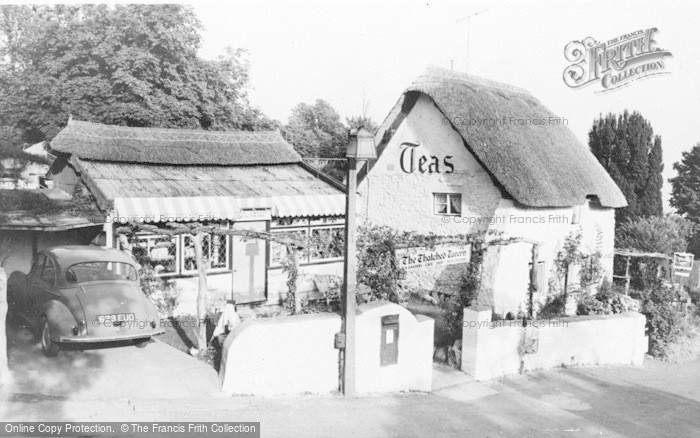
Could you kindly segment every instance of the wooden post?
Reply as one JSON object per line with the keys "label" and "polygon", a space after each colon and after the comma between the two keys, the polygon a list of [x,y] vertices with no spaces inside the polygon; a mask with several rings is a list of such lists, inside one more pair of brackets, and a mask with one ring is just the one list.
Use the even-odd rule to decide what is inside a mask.
{"label": "wooden post", "polygon": [[355,363],[356,347],[355,343],[356,303],[356,216],[357,166],[357,160],[349,157],[348,162],[345,237],[344,292],[344,306],[343,331],[345,335],[345,346],[343,358],[343,371],[342,388],[344,395],[352,397],[355,393],[356,382],[355,377]]}
{"label": "wooden post", "polygon": [[630,278],[630,267],[631,257],[627,255],[626,260],[626,267],[625,278],[626,282],[625,289],[625,294],[629,296]]}
{"label": "wooden post", "polygon": [[535,243],[532,247],[532,265],[530,275],[529,305],[528,311],[528,315],[531,319],[535,317],[533,298],[536,291],[538,291],[538,272],[537,272],[539,260],[539,244]]}
{"label": "wooden post", "polygon": [[198,329],[197,337],[198,347],[201,355],[207,348],[206,331],[206,322],[207,288],[206,267],[204,261],[202,240],[204,233],[198,232],[192,235],[195,253],[195,257],[198,273],[198,286],[197,307]]}

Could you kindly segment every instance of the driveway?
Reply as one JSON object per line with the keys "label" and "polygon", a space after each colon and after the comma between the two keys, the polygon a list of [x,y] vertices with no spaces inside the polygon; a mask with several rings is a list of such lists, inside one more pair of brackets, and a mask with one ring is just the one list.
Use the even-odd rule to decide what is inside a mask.
{"label": "driveway", "polygon": [[55,358],[47,358],[42,354],[40,346],[26,328],[14,328],[8,334],[10,346],[9,357],[14,380],[6,391],[15,394],[33,394],[40,397],[83,400],[98,399],[142,398],[162,399],[196,397],[207,397],[218,394],[219,386],[217,374],[212,367],[173,348],[165,343],[153,341],[144,348],[137,348],[132,343],[106,344],[98,347],[92,346],[83,350],[78,348],[61,351]]}

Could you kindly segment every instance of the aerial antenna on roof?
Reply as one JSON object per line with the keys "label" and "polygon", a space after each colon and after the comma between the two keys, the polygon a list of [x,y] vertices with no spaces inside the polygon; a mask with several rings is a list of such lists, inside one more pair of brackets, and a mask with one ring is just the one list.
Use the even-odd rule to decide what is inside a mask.
{"label": "aerial antenna on roof", "polygon": [[470,36],[470,22],[471,18],[485,12],[489,10],[489,9],[482,10],[456,20],[456,24],[462,21],[467,20],[467,35],[466,60],[466,64],[465,73],[468,73],[469,61]]}

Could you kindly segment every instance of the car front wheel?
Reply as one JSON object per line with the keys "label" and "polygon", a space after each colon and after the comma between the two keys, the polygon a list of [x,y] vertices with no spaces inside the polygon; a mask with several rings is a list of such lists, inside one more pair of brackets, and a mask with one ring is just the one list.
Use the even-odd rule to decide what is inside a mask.
{"label": "car front wheel", "polygon": [[43,317],[42,321],[41,342],[42,350],[43,354],[47,357],[55,357],[60,350],[60,345],[51,339],[51,332],[50,326],[47,319]]}

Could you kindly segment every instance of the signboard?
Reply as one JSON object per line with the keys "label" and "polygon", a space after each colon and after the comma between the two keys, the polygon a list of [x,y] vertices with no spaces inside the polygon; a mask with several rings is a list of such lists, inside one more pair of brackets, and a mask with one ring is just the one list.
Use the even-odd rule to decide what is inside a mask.
{"label": "signboard", "polygon": [[271,220],[271,215],[270,210],[264,209],[243,209],[235,216],[235,221],[239,222],[246,221],[267,221]]}
{"label": "signboard", "polygon": [[673,269],[674,275],[681,277],[689,277],[693,266],[694,255],[690,253],[684,253],[676,252],[673,256]]}
{"label": "signboard", "polygon": [[470,259],[470,246],[464,246],[453,245],[443,246],[445,245],[431,249],[425,248],[410,248],[397,250],[396,257],[400,269],[409,270],[446,266],[463,263],[467,263]]}

